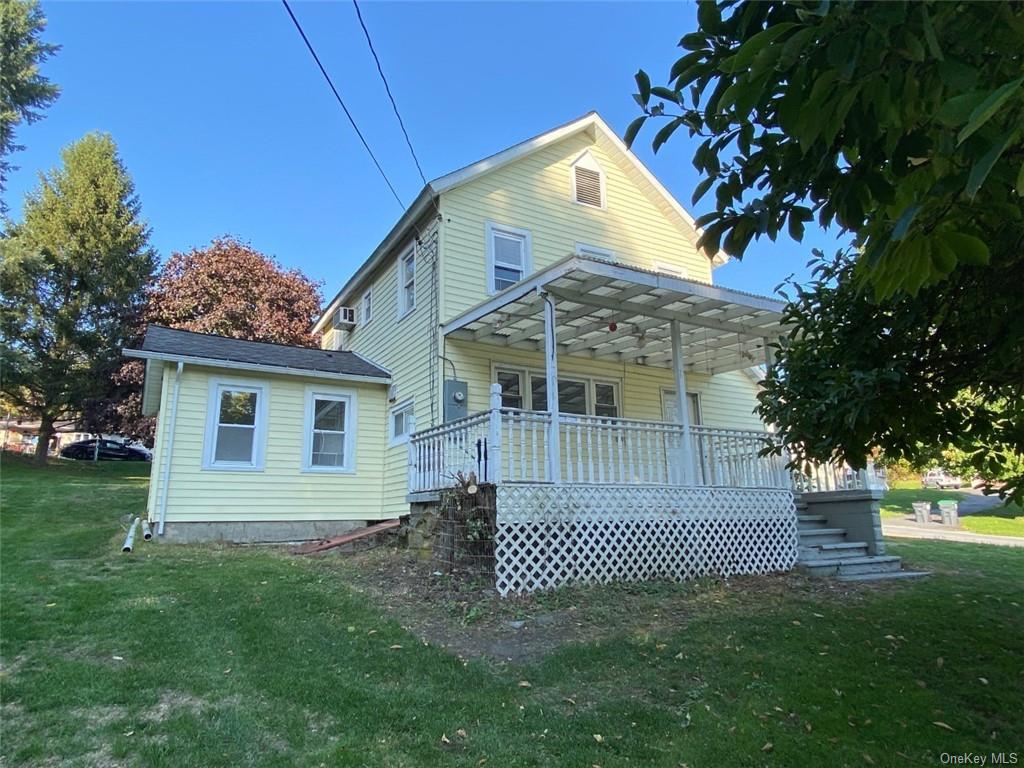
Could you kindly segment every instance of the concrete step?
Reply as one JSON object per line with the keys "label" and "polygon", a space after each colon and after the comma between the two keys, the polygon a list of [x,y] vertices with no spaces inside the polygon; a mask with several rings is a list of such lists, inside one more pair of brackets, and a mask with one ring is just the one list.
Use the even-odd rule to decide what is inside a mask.
{"label": "concrete step", "polygon": [[845,541],[846,530],[842,528],[810,528],[798,530],[799,541],[800,547],[810,547],[833,543],[841,543]]}
{"label": "concrete step", "polygon": [[901,558],[894,556],[858,556],[816,560],[797,564],[799,569],[810,576],[848,576],[899,571],[901,567]]}
{"label": "concrete step", "polygon": [[898,570],[898,571],[875,573],[870,573],[847,575],[840,575],[835,578],[839,581],[848,582],[869,582],[885,580],[922,578],[931,575],[931,572],[917,571],[906,571]]}
{"label": "concrete step", "polygon": [[800,548],[800,561],[855,557],[862,556],[868,556],[868,544],[864,542],[839,542],[841,543],[821,544],[817,546]]}
{"label": "concrete step", "polygon": [[826,527],[827,523],[827,518],[823,515],[808,515],[798,514],[797,518],[798,522],[798,529],[800,530],[820,528]]}

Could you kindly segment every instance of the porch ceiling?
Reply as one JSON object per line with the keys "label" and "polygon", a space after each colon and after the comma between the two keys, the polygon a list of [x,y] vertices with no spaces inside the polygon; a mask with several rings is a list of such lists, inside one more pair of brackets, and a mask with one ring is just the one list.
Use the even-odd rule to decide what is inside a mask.
{"label": "porch ceiling", "polygon": [[714,374],[766,364],[765,344],[786,333],[782,320],[783,303],[770,298],[586,257],[572,255],[468,310],[442,327],[446,338],[474,341],[517,349],[543,350],[544,329],[541,294],[546,292],[555,302],[558,354],[662,367],[672,367],[670,321],[679,320],[683,334],[683,355],[687,371]]}

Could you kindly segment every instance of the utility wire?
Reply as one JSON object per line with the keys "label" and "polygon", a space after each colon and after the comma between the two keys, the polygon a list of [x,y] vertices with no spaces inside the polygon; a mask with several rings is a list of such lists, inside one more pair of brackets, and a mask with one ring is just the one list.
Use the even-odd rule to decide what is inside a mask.
{"label": "utility wire", "polygon": [[286,0],[282,0],[283,5],[330,88],[368,154],[396,200],[403,209],[406,207],[384,171],[335,86],[303,29]]}
{"label": "utility wire", "polygon": [[380,60],[374,47],[370,34],[364,21],[357,0],[352,0],[358,20],[366,38],[371,53],[374,59],[376,66],[408,147],[424,186],[428,183],[413,146],[383,70]]}

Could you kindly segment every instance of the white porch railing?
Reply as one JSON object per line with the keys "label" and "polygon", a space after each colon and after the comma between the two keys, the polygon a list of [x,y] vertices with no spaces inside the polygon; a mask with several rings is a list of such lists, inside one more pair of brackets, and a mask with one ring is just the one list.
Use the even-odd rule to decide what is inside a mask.
{"label": "white porch railing", "polygon": [[[616,418],[559,414],[559,460],[562,482],[580,484],[692,486],[742,488],[790,488],[790,480],[783,457],[759,455],[774,438],[770,433],[694,426],[690,430],[691,480],[685,471],[684,428],[679,424]],[[454,485],[459,471],[466,477],[472,471],[480,482],[507,483],[550,483],[547,445],[549,438],[550,415],[545,412],[497,408],[411,435],[409,493],[437,490]]]}
{"label": "white porch railing", "polygon": [[814,464],[801,471],[792,471],[792,485],[794,492],[807,493],[851,490],[880,489],[885,486],[876,474],[873,463],[869,461],[865,469],[855,470],[845,464],[840,463]]}

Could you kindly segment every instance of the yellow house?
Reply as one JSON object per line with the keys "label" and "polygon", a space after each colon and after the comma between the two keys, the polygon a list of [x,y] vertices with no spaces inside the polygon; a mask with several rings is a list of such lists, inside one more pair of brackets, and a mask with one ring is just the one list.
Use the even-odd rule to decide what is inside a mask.
{"label": "yellow house", "polygon": [[148,358],[146,407],[160,413],[148,516],[170,537],[303,538],[406,514],[434,502],[460,475],[496,485],[496,580],[503,593],[549,586],[563,581],[786,569],[797,559],[797,521],[791,484],[781,458],[759,454],[774,439],[754,413],[759,367],[770,363],[770,346],[783,332],[781,302],[713,284],[713,270],[725,259],[698,249],[694,220],[595,112],[430,182],[327,307],[314,329],[322,334],[324,350],[302,350],[151,329],[142,350],[127,353]]}

